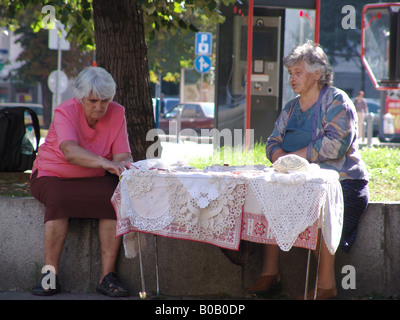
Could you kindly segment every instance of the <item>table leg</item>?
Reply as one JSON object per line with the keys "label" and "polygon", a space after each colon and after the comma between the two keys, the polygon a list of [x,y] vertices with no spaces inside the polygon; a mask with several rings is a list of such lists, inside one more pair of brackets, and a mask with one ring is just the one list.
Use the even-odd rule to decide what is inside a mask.
{"label": "table leg", "polygon": [[160,293],[159,286],[159,275],[158,258],[158,238],[156,234],[155,237],[155,251],[156,269],[156,279],[157,291],[157,295],[158,297]]}
{"label": "table leg", "polygon": [[318,251],[317,268],[316,273],[315,288],[313,300],[316,300],[318,288],[318,279],[320,263],[321,253],[321,249],[322,245],[321,240],[322,242],[322,237],[319,237],[319,246]]}
{"label": "table leg", "polygon": [[139,232],[138,235],[138,243],[139,257],[140,269],[141,277],[142,291],[138,293],[141,299],[146,299],[146,293],[144,276],[142,258],[141,241],[140,236],[141,238],[141,234]]}
{"label": "table leg", "polygon": [[308,252],[307,264],[306,273],[305,289],[304,294],[304,300],[307,300],[308,285],[309,279],[309,273],[310,261],[311,253],[311,249],[309,249]]}

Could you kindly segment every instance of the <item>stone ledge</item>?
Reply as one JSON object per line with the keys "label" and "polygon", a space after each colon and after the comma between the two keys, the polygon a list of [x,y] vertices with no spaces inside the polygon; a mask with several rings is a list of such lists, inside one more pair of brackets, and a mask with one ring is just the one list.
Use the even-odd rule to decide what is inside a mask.
{"label": "stone ledge", "polygon": [[[381,203],[371,202],[361,220],[357,239],[350,254],[338,251],[336,261],[336,277],[339,297],[344,299],[369,295],[375,293],[387,297],[397,297],[400,292],[400,257],[397,252],[400,245],[400,234],[397,229],[400,224],[400,202]],[[257,251],[250,259],[249,263],[243,268],[231,263],[218,247],[196,242],[157,237],[160,294],[176,296],[220,295],[235,297],[244,297],[245,291],[258,277],[261,267],[261,251]],[[12,198],[0,197],[0,290],[28,291],[36,283],[43,263],[43,217],[44,207],[33,198]],[[69,232],[62,256],[60,275],[64,292],[93,293],[101,271],[99,236],[97,220],[71,219]],[[281,252],[280,265],[284,296],[291,297],[302,293],[304,289],[307,255],[307,249],[294,248],[288,252]],[[117,266],[119,276],[135,296],[141,289],[141,279],[138,258],[126,259],[122,247]],[[147,294],[156,293],[155,244],[156,236],[145,234],[145,238],[147,243],[143,255],[143,261]],[[347,272],[342,273],[342,268],[347,265],[353,266],[356,273],[356,289],[343,290],[341,283]],[[315,276],[315,259],[312,257],[310,286]]]}

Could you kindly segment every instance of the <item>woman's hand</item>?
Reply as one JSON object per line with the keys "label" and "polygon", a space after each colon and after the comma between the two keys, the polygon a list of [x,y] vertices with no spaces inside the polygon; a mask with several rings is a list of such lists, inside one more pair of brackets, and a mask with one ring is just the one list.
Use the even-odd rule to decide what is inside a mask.
{"label": "woman's hand", "polygon": [[286,155],[289,153],[285,152],[282,148],[278,148],[280,149],[275,150],[272,155],[271,158],[271,162],[273,163],[281,157]]}
{"label": "woman's hand", "polygon": [[67,161],[73,164],[84,167],[89,168],[101,168],[113,174],[119,175],[126,169],[130,167],[130,162],[132,162],[132,158],[129,153],[125,153],[115,154],[112,160],[109,160],[93,153],[85,149],[78,145],[76,141],[68,140],[70,141],[65,141],[60,144],[60,148],[64,155]]}
{"label": "woman's hand", "polygon": [[111,173],[120,176],[122,172],[126,169],[129,169],[131,165],[130,162],[126,161],[117,161],[107,160],[106,158],[100,157],[101,159],[100,158],[102,168]]}
{"label": "woman's hand", "polygon": [[273,153],[271,157],[272,163],[273,163],[278,159],[283,156],[290,154],[294,154],[303,158],[307,159],[307,153],[306,155],[307,147],[303,148],[293,152],[285,152],[282,148],[278,149]]}

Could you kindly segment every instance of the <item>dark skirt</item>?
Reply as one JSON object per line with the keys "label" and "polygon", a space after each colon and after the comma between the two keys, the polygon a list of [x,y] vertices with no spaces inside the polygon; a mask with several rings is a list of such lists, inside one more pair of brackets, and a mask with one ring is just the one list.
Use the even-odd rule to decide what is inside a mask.
{"label": "dark skirt", "polygon": [[37,178],[37,170],[32,174],[30,182],[32,195],[38,200],[45,205],[44,222],[67,217],[76,218],[116,219],[116,214],[111,202],[111,198],[120,179],[115,175],[107,174],[101,177],[79,178],[64,178],[45,176]]}
{"label": "dark skirt", "polygon": [[362,180],[354,180],[349,179],[341,181],[341,184],[343,192],[344,208],[344,214],[342,235],[339,247],[345,252],[349,253],[352,246],[355,240],[357,232],[359,220],[363,213],[366,211],[369,199],[369,194],[368,181]]}

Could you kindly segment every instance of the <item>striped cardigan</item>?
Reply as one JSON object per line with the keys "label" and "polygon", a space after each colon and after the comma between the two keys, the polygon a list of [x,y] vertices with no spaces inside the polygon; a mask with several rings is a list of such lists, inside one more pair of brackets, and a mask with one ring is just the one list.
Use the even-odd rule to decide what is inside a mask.
{"label": "striped cardigan", "polygon": [[[321,168],[336,170],[340,176],[340,180],[349,179],[359,179],[368,180],[368,174],[364,162],[362,161],[357,142],[357,117],[354,104],[345,92],[335,87],[329,87],[321,98],[319,108],[317,105],[316,129],[312,136],[312,140],[307,147],[307,160],[311,163],[317,163]],[[274,129],[266,144],[266,152],[267,156],[270,161],[272,155],[276,149],[281,148],[289,118],[299,97],[297,97],[286,104],[275,123]]]}

